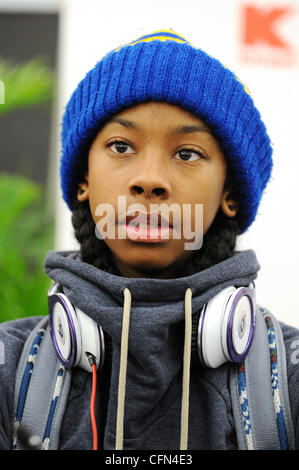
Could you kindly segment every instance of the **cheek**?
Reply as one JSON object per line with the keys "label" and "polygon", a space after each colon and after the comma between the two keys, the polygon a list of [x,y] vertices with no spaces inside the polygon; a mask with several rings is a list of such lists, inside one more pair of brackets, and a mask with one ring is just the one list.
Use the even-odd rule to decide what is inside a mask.
{"label": "cheek", "polygon": [[[108,169],[105,164],[105,159],[101,158],[101,155],[97,152],[91,152],[89,155],[89,159],[88,166],[89,170],[88,174],[89,178],[89,193],[90,205],[93,206],[97,203],[97,204],[102,203],[109,202],[109,195],[114,187],[113,180],[114,179],[110,176],[112,171]],[[108,199],[107,201],[104,199]]]}
{"label": "cheek", "polygon": [[105,182],[105,178],[102,177],[102,174],[97,175],[90,173],[93,177],[89,177],[89,201],[90,209],[93,219],[95,223],[99,220],[99,216],[96,216],[97,209],[100,204],[104,204],[109,203],[109,199],[107,197],[107,189]]}
{"label": "cheek", "polygon": [[197,191],[193,191],[188,195],[192,197],[188,200],[192,200],[196,204],[202,204],[203,216],[203,229],[205,233],[211,224],[220,206],[221,202],[221,198],[223,190],[224,178],[221,174],[217,179],[216,175],[212,175],[214,176],[209,178],[208,177],[200,179],[200,181],[197,181],[196,186],[198,189]]}
{"label": "cheek", "polygon": [[94,151],[95,152],[90,152],[89,157],[88,165],[89,171],[89,182],[93,193],[97,193],[99,189],[103,188],[102,192],[105,192],[108,196],[118,185],[119,187],[122,180],[123,180],[122,175],[119,171],[119,165],[115,164],[115,162],[111,161],[104,152]]}

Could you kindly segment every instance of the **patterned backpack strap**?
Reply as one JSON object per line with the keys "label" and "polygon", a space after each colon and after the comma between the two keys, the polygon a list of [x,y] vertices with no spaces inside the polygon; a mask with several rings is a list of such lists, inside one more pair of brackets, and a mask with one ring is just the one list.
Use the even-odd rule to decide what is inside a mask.
{"label": "patterned backpack strap", "polygon": [[275,317],[266,310],[261,308],[267,327],[269,343],[272,381],[273,400],[277,421],[278,431],[282,449],[286,449],[295,450],[295,435],[289,398],[287,370],[286,353],[282,331],[279,323]]}
{"label": "patterned backpack strap", "polygon": [[26,435],[39,437],[42,450],[53,449],[58,449],[60,428],[66,404],[70,386],[71,374],[70,370],[66,369],[62,366],[54,349],[48,324],[48,318],[43,318],[33,330],[25,343],[18,366],[17,370],[15,386],[15,417],[13,441],[13,449],[17,450],[22,449],[22,445],[18,439],[18,432],[21,426]]}
{"label": "patterned backpack strap", "polygon": [[258,450],[280,450],[295,449],[294,433],[289,400],[285,348],[281,329],[277,320],[264,309],[258,307],[256,313],[256,325],[254,338],[248,355],[244,362],[236,366],[231,367],[230,384],[230,389],[234,420],[239,449]]}

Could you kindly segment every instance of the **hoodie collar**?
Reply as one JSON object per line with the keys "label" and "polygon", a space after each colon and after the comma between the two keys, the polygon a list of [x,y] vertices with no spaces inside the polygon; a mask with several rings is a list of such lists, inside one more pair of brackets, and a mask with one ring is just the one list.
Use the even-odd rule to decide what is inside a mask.
{"label": "hoodie collar", "polygon": [[203,271],[185,277],[169,279],[139,278],[130,278],[114,275],[81,261],[79,251],[48,251],[45,261],[45,270],[51,279],[63,285],[66,289],[71,301],[82,305],[82,295],[84,298],[84,288],[88,284],[92,295],[103,297],[113,305],[122,305],[123,299],[123,290],[127,287],[130,291],[134,300],[134,305],[144,306],[148,305],[153,306],[180,301],[184,295],[187,288],[192,288],[193,298],[201,298],[203,302],[207,301],[228,285],[240,286],[248,284],[255,279],[260,267],[253,249],[237,252],[231,257]]}

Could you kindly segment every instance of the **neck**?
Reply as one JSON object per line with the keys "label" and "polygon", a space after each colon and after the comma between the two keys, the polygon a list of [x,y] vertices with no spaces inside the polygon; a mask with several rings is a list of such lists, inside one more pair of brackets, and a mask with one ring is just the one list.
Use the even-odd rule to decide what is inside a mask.
{"label": "neck", "polygon": [[112,255],[113,262],[115,266],[119,272],[121,276],[129,278],[140,278],[163,279],[168,279],[177,278],[182,276],[183,267],[187,260],[179,260],[175,263],[165,268],[159,270],[151,269],[146,269],[128,265],[124,263],[119,259]]}

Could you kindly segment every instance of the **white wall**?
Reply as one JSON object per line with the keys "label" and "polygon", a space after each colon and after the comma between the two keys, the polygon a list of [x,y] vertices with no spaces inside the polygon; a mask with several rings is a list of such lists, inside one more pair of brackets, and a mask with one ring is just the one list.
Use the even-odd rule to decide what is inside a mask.
{"label": "white wall", "polygon": [[[258,301],[271,310],[281,320],[299,328],[299,297],[297,293],[299,254],[297,246],[298,218],[298,182],[299,166],[297,136],[299,97],[299,34],[299,0],[211,0],[207,1],[193,0],[180,1],[176,0],[158,0],[142,1],[134,0],[107,2],[96,0],[65,0],[60,2],[61,14],[59,48],[59,97],[57,123],[61,122],[63,108],[77,84],[102,56],[117,46],[158,29],[171,28],[183,35],[192,43],[218,58],[235,72],[249,88],[268,128],[274,148],[274,159],[275,165],[271,182],[268,186],[256,220],[247,233],[240,238],[239,245],[241,249],[252,248],[256,251],[262,268],[257,283]],[[289,45],[289,49],[268,44],[267,38],[253,45],[242,44],[242,32],[244,25],[242,13],[246,4],[268,12],[279,7],[290,8],[290,13],[281,16],[269,26],[269,31]],[[69,212],[61,197],[59,182],[57,177],[56,199],[57,222],[56,249],[71,249],[77,246],[73,238]],[[56,171],[58,176],[58,160],[61,146],[58,141],[56,156]],[[243,60],[249,55],[254,57],[248,63]]]}

